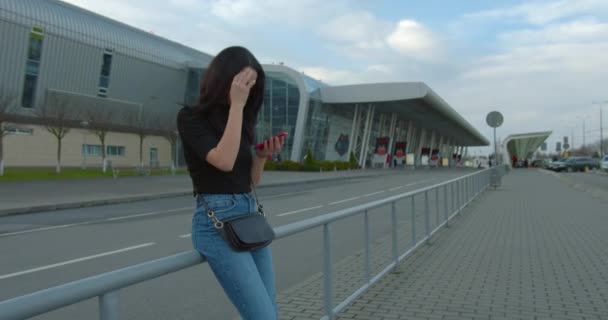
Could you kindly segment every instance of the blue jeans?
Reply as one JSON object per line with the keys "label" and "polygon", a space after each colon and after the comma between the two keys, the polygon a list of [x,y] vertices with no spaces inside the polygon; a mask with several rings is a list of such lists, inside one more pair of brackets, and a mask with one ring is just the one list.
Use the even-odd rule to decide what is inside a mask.
{"label": "blue jeans", "polygon": [[257,211],[257,205],[252,194],[205,194],[197,196],[197,208],[192,221],[192,239],[194,248],[206,258],[212,270],[225,292],[244,320],[271,320],[278,319],[276,299],[274,273],[270,248],[268,247],[248,252],[238,252],[233,250],[220,235],[207,215],[206,207],[203,203],[203,198],[214,212],[219,220]]}

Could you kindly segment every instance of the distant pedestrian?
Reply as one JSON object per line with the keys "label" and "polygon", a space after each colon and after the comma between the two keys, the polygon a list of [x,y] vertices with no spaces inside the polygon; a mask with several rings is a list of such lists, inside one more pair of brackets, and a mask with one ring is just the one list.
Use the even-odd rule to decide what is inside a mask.
{"label": "distant pedestrian", "polygon": [[[251,188],[260,182],[266,158],[281,151],[285,139],[278,137],[265,141],[263,149],[252,152],[255,134],[255,122],[263,101],[265,77],[264,70],[256,59],[247,49],[240,47],[230,47],[219,53],[208,66],[201,87],[200,103],[193,107],[184,107],[178,114],[178,129],[183,142],[185,159],[193,183],[197,206],[192,222],[192,240],[194,248],[205,257],[217,279],[243,319],[264,320],[278,320],[275,287],[275,278],[270,248],[266,246],[252,250],[236,246],[223,234],[231,233],[234,229],[226,230],[225,224],[228,219],[241,218],[259,210],[257,199]],[[258,231],[267,230],[262,236],[269,235],[270,228],[260,216],[254,216],[256,224],[247,227],[256,227],[256,240],[260,238]],[[240,220],[246,223],[252,220]]]}

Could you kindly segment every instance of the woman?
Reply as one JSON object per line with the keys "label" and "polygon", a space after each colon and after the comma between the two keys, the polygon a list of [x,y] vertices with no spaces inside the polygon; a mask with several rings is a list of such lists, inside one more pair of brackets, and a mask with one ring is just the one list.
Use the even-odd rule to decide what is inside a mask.
{"label": "woman", "polygon": [[184,147],[184,155],[193,184],[197,205],[192,224],[192,239],[195,249],[205,256],[211,268],[227,295],[244,319],[278,319],[275,297],[275,286],[270,247],[266,247],[253,251],[235,252],[220,235],[207,215],[207,205],[220,220],[254,212],[257,208],[256,199],[252,193],[252,187],[260,182],[266,157],[280,151],[284,141],[278,137],[264,141],[264,148],[253,153],[256,119],[263,101],[265,74],[260,64],[247,49],[240,47],[230,47],[219,53],[208,67],[201,85],[199,102],[197,106],[183,108],[178,115],[178,128]]}

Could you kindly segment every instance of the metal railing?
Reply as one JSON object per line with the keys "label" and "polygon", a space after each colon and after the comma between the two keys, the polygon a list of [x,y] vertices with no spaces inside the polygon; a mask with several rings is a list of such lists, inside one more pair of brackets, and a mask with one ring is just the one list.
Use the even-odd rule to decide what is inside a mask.
{"label": "metal railing", "polygon": [[[491,185],[491,176],[497,174],[501,175],[505,173],[502,167],[495,167],[420,189],[312,218],[275,228],[277,239],[288,237],[318,227],[323,227],[324,259],[323,273],[324,277],[324,304],[325,316],[321,319],[331,319],[345,308],[374,284],[423,244],[427,243],[433,234],[449,225],[449,221]],[[203,263],[205,259],[197,251],[189,251],[76,281],[0,302],[0,319],[24,319],[45,313],[92,298],[98,297],[100,320],[119,320],[119,291],[124,288]],[[333,299],[331,233],[331,224],[348,217],[364,214],[365,260],[365,284],[335,306]],[[391,212],[392,246],[392,262],[376,275],[371,275],[371,263],[369,210],[390,205]],[[405,199],[411,199],[411,245],[403,254],[399,254],[396,202]],[[414,197],[418,195],[424,195],[424,214],[425,236],[418,242],[416,236],[416,202]],[[439,189],[443,189],[443,220],[435,229],[431,230],[430,221],[430,195],[434,190],[438,218],[440,214]],[[448,189],[451,197],[448,202]]]}

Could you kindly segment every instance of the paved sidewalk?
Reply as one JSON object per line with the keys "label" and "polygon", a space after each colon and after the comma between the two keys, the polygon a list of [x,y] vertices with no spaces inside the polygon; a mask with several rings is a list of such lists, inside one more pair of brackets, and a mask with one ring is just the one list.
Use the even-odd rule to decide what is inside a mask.
{"label": "paved sidewalk", "polygon": [[[184,174],[172,176],[124,177],[116,179],[109,178],[16,182],[0,182],[0,216],[4,215],[72,208],[134,201],[166,197],[171,197],[191,194],[192,188],[190,178]],[[390,174],[390,170],[355,170],[351,171],[327,172],[265,172],[261,187],[267,187],[291,184],[305,183],[336,179],[345,179],[386,174]]]}
{"label": "paved sidewalk", "polygon": [[[424,246],[403,262],[394,273],[388,275],[339,315],[339,319],[608,319],[608,202],[572,188],[555,177],[535,170],[515,170],[505,178],[499,191],[489,191],[473,203],[453,221],[450,228],[439,232],[429,246]],[[322,277],[318,275],[298,287],[279,296],[281,319],[319,319],[322,314],[322,304],[319,296]],[[337,277],[347,280],[337,284],[338,289],[350,280],[346,277],[361,273],[361,261],[354,256],[338,263]],[[381,257],[389,254],[388,240],[374,256]]]}

